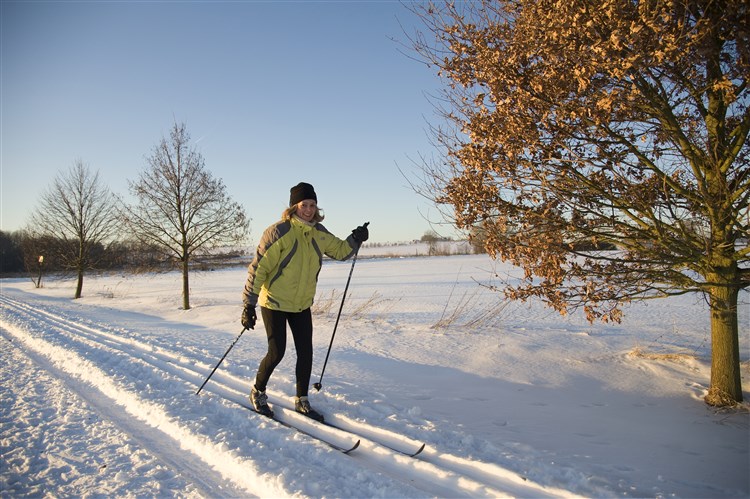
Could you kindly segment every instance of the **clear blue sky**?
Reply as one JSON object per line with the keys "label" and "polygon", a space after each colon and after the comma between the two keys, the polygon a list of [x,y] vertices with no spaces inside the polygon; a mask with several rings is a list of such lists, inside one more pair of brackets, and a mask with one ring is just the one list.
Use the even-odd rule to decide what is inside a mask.
{"label": "clear blue sky", "polygon": [[300,2],[1,1],[2,70],[1,230],[10,231],[21,229],[56,175],[80,160],[98,172],[111,190],[129,199],[128,186],[146,166],[145,159],[175,122],[184,122],[211,173],[224,181],[232,198],[242,203],[252,220],[252,241],[256,243],[265,227],[276,221],[287,204],[290,187],[301,180],[314,184],[329,230],[342,237],[362,222],[371,221],[371,242],[392,242],[416,239],[432,228],[425,218],[439,220],[437,209],[412,191],[399,169],[416,176],[415,159],[436,154],[427,134],[427,123],[437,119],[426,94],[434,94],[439,83],[434,71],[408,57],[400,43],[421,24],[401,2],[381,1]]}

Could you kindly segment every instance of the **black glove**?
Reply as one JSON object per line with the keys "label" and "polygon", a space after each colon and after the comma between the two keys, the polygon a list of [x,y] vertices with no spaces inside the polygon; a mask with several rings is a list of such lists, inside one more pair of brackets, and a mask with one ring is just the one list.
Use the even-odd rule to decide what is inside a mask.
{"label": "black glove", "polygon": [[253,329],[256,323],[257,317],[255,307],[250,305],[246,305],[242,312],[241,321],[242,326],[246,329]]}
{"label": "black glove", "polygon": [[363,225],[356,228],[352,231],[352,237],[356,242],[360,244],[368,240],[369,236],[369,232],[367,226],[369,222]]}

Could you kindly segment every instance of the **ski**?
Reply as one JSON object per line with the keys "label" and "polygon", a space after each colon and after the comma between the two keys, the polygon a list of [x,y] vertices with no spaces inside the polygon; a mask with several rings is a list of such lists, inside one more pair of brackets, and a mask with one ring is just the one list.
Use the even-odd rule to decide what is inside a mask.
{"label": "ski", "polygon": [[[291,423],[279,419],[274,416],[267,416],[256,411],[249,402],[241,401],[232,398],[224,397],[224,398],[233,402],[254,413],[272,420],[277,423],[285,427],[296,431],[319,441],[338,451],[348,455],[359,447],[361,442],[362,437],[353,431],[339,426],[326,420],[321,421],[308,417],[311,421],[345,433],[357,439],[351,447],[346,447],[338,445],[310,432],[300,428]],[[396,447],[386,443],[381,440],[368,437],[363,437],[371,440],[379,445],[399,454],[413,458],[417,457],[425,448],[427,444],[423,443],[414,451]]]}
{"label": "ski", "polygon": [[[363,436],[356,433],[357,432],[341,427],[324,419],[318,419],[308,416],[307,417],[311,420],[339,431],[344,432],[355,437],[360,437],[368,439],[387,449],[405,456],[414,458],[418,455],[425,449],[426,444],[421,442],[421,446],[418,447],[416,451],[406,450],[400,449],[375,438]],[[305,416],[307,415],[303,414],[301,415]]]}
{"label": "ski", "polygon": [[[394,452],[413,458],[419,455],[425,448],[427,444],[423,443],[414,451],[401,449],[388,444],[376,438],[368,437],[363,437],[372,441]],[[339,431],[344,432],[355,437],[362,437],[354,431],[344,428],[328,421],[324,418],[320,420],[307,416],[311,420]]]}
{"label": "ski", "polygon": [[251,404],[242,402],[243,403],[237,402],[238,404],[254,413],[272,420],[277,423],[285,427],[296,431],[319,441],[338,451],[348,455],[350,453],[359,447],[360,443],[360,439],[357,439],[355,443],[350,447],[343,447],[327,440],[317,435],[315,435],[298,427],[285,421],[283,421],[273,416],[267,416],[260,413],[253,408]]}
{"label": "ski", "polygon": [[[401,454],[413,458],[417,456],[425,449],[426,445],[425,443],[421,443],[421,446],[417,450],[413,452],[397,448],[376,439],[371,439],[376,443],[390,450]],[[350,434],[355,435],[352,431],[341,427],[327,421],[324,421],[320,423],[330,427]]]}

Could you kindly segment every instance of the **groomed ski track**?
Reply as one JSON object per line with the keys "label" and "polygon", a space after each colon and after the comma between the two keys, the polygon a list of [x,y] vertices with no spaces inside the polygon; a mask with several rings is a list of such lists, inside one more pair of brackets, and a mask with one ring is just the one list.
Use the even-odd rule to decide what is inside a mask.
{"label": "groomed ski track", "polygon": [[[360,439],[359,448],[345,456],[317,439],[278,424],[243,408],[251,381],[219,369],[198,396],[195,391],[213,367],[209,354],[176,344],[167,348],[156,341],[158,331],[132,330],[129,325],[100,322],[75,313],[72,307],[56,307],[6,295],[0,295],[0,333],[3,338],[3,362],[17,362],[25,357],[44,375],[60,381],[93,412],[129,437],[164,466],[182,477],[196,496],[292,496],[309,494],[309,481],[320,480],[314,495],[336,496],[349,495],[358,489],[363,497],[386,491],[388,495],[418,497],[571,497],[571,492],[546,488],[497,465],[441,452],[426,442],[426,449],[415,458],[403,454],[414,453],[422,443],[377,426],[377,421],[357,421],[326,413],[327,420],[339,428],[321,425],[295,413],[284,395],[269,390],[270,400],[279,419],[325,441],[347,448]],[[283,470],[301,463],[311,467],[309,476],[293,480],[276,478]],[[341,491],[326,488],[325,474],[351,477],[350,489]]]}

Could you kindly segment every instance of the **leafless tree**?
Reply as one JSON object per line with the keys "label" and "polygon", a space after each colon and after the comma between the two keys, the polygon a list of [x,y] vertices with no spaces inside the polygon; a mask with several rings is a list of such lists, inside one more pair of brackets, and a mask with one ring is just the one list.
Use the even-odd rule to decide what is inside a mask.
{"label": "leafless tree", "polygon": [[[750,201],[749,113],[750,37],[748,2],[740,0],[679,0],[643,2],[628,0],[480,0],[471,2],[419,3],[410,7],[423,19],[425,28],[411,38],[418,57],[436,70],[446,83],[436,105],[445,121],[433,127],[436,144],[444,154],[423,164],[424,178],[415,181],[416,190],[439,204],[459,229],[481,228],[487,253],[524,268],[525,277],[502,288],[511,299],[539,298],[563,314],[580,307],[590,320],[620,321],[623,302],[696,292],[705,295],[710,305],[712,346],[711,386],[705,400],[712,405],[730,405],[742,400],[738,332],[738,295],[750,285],[748,205]],[[614,244],[619,252],[581,251]]]}
{"label": "leafless tree", "polygon": [[[46,256],[57,260],[58,265],[76,272],[77,284],[74,299],[82,297],[84,273],[96,265],[96,256],[93,250],[105,243],[117,232],[117,198],[101,180],[98,172],[93,172],[79,159],[68,171],[58,174],[49,189],[42,194],[40,207],[32,214],[28,230],[35,237],[54,242],[47,245],[47,250],[54,253]],[[46,255],[32,256],[41,267],[42,261],[36,259]]]}
{"label": "leafless tree", "polygon": [[171,130],[169,140],[163,138],[147,159],[148,166],[140,175],[137,181],[129,183],[131,193],[138,199],[138,203],[123,212],[123,219],[133,235],[145,244],[160,249],[167,256],[173,258],[181,264],[183,279],[183,309],[190,309],[189,290],[189,263],[196,252],[226,245],[239,244],[247,237],[249,230],[249,220],[242,206],[231,200],[222,181],[214,178],[206,168],[202,155],[188,144],[190,137],[184,124],[175,124]]}

